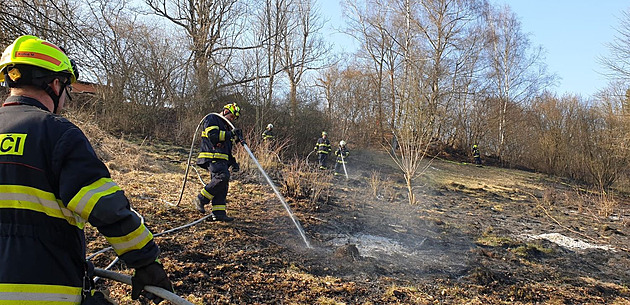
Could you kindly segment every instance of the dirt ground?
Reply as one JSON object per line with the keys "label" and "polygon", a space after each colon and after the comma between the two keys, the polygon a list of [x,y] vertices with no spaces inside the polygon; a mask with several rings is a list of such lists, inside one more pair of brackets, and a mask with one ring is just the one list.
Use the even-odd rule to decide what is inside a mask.
{"label": "dirt ground", "polygon": [[[309,181],[322,189],[318,201],[287,196],[285,184],[287,175],[275,170],[269,172],[303,229],[311,248],[307,247],[279,199],[254,167],[233,175],[228,202],[229,214],[237,219],[231,223],[203,221],[196,225],[155,237],[162,251],[161,258],[178,294],[195,304],[630,304],[630,212],[628,199],[622,195],[597,196],[561,179],[535,173],[425,158],[425,170],[414,182],[415,205],[409,203],[402,174],[385,152],[352,151],[347,170],[349,177],[332,177],[332,172],[318,173],[321,181]],[[190,223],[204,216],[195,211],[189,201],[201,189],[201,183],[192,170],[180,204],[175,207],[181,190],[187,149],[121,143],[113,146],[97,139],[96,147],[132,203],[155,234]],[[113,298],[122,304],[138,304],[130,299],[130,287],[107,280],[99,280],[99,286],[109,290]],[[108,246],[93,228],[87,228],[89,254]],[[106,267],[115,257],[111,251],[95,256],[93,261],[98,268]],[[111,270],[131,274],[124,264],[118,263]]]}

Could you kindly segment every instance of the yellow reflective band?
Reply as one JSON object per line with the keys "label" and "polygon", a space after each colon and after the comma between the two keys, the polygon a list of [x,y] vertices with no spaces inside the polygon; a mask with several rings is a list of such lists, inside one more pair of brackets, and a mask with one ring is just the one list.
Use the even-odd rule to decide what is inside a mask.
{"label": "yellow reflective band", "polygon": [[214,196],[209,193],[204,189],[202,189],[201,192],[202,195],[206,198],[210,200],[212,200]]}
{"label": "yellow reflective band", "polygon": [[43,213],[51,217],[64,219],[71,225],[76,226],[80,229],[84,228],[85,221],[81,217],[65,207],[61,201],[55,197],[53,193],[47,192],[36,188],[16,185],[0,185],[0,208],[9,208],[30,210]]}
{"label": "yellow reflective band", "polygon": [[82,288],[56,285],[19,284],[0,284],[0,304],[15,305],[33,305],[48,304],[71,305],[80,305],[82,299],[81,294]]}
{"label": "yellow reflective band", "polygon": [[199,158],[218,159],[220,159],[229,160],[229,156],[227,154],[217,153],[205,152],[201,152],[198,157]]}
{"label": "yellow reflective band", "polygon": [[225,211],[226,209],[226,205],[213,205],[212,207],[212,211]]}
{"label": "yellow reflective band", "polygon": [[133,250],[137,250],[143,248],[148,242],[152,240],[153,236],[151,232],[147,229],[143,223],[137,228],[137,229],[130,233],[126,235],[118,237],[106,237],[106,240],[111,244],[115,251],[119,256],[125,253]]}
{"label": "yellow reflective band", "polygon": [[101,178],[95,182],[82,188],[71,200],[67,207],[80,215],[83,219],[87,220],[94,207],[100,198],[114,193],[122,189],[110,178]]}
{"label": "yellow reflective band", "polygon": [[225,138],[226,132],[222,130],[219,133],[219,141],[221,142],[225,141]]}
{"label": "yellow reflective band", "polygon": [[26,138],[28,134],[0,134],[0,155],[23,155]]}
{"label": "yellow reflective band", "polygon": [[203,132],[202,130],[202,137],[206,137],[207,138],[209,131],[216,129],[220,129],[219,128],[218,126],[209,126],[211,127],[207,127]]}

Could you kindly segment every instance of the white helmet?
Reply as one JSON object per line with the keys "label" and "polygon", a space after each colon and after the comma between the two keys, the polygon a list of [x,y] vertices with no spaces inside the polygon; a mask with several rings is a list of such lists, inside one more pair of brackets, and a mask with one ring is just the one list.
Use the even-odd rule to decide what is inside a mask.
{"label": "white helmet", "polygon": [[345,146],[346,144],[347,143],[343,140],[342,139],[339,143],[340,146]]}
{"label": "white helmet", "polygon": [[273,129],[274,127],[271,123],[267,125],[267,129]]}

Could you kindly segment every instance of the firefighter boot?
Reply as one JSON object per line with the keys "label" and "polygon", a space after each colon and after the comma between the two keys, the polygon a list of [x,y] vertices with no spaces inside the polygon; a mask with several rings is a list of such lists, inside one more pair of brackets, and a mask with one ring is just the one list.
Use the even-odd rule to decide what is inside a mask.
{"label": "firefighter boot", "polygon": [[212,217],[213,221],[217,221],[230,222],[234,220],[234,218],[232,217],[230,217],[223,213],[217,213],[213,212],[212,215]]}
{"label": "firefighter boot", "polygon": [[194,205],[199,212],[202,213],[206,213],[206,211],[203,204],[198,196],[196,196],[193,200]]}

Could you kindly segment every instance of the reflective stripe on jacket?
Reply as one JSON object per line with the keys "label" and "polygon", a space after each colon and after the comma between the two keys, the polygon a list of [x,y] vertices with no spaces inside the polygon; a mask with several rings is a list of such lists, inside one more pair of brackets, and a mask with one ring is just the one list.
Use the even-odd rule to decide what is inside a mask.
{"label": "reflective stripe on jacket", "polygon": [[347,158],[349,154],[349,150],[346,148],[345,147],[343,148],[339,147],[335,152],[336,157],[337,155],[337,162],[345,164],[346,162],[346,158]]}
{"label": "reflective stripe on jacket", "polygon": [[272,139],[274,136],[272,130],[266,129],[267,130],[263,131],[262,135],[262,139],[265,140]]}
{"label": "reflective stripe on jacket", "polygon": [[198,156],[197,164],[203,167],[207,167],[207,164],[213,160],[229,160],[233,159],[232,154],[232,148],[233,144],[232,139],[232,134],[227,123],[217,114],[210,114],[203,120],[203,128],[200,146],[200,153]]}
{"label": "reflective stripe on jacket", "polygon": [[331,145],[329,140],[322,137],[323,138],[319,138],[316,144],[315,148],[319,154],[328,154],[332,149],[331,150]]}
{"label": "reflective stripe on jacket", "polygon": [[22,303],[35,304],[49,304],[53,299],[62,302],[54,304],[78,304],[83,281],[85,254],[85,239],[83,229],[86,221],[91,223],[112,245],[118,255],[130,267],[139,267],[149,264],[157,258],[159,251],[153,240],[152,235],[135,213],[130,210],[128,201],[122,190],[110,177],[108,169],[98,158],[82,131],[68,120],[51,113],[38,101],[30,98],[12,96],[7,99],[0,112],[0,304]]}

